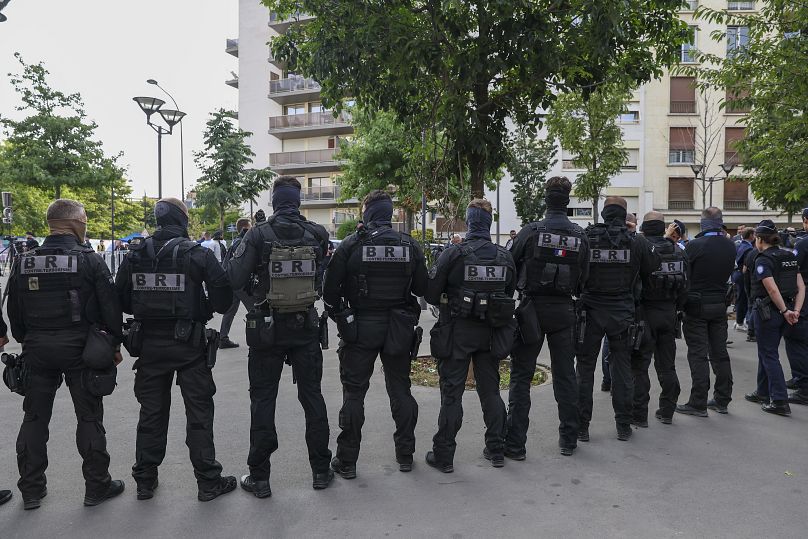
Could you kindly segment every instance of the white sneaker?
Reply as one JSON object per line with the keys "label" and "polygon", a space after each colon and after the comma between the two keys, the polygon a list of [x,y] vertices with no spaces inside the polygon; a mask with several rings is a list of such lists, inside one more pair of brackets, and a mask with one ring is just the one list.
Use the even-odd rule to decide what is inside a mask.
{"label": "white sneaker", "polygon": [[733,326],[733,330],[740,331],[742,330],[742,325],[740,325],[736,322],[734,322]]}

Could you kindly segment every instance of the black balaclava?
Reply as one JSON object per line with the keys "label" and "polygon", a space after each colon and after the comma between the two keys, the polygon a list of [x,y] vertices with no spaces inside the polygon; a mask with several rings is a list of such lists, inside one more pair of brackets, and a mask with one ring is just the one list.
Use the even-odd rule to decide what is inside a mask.
{"label": "black balaclava", "polygon": [[187,237],[188,215],[187,209],[183,203],[175,198],[163,198],[156,203],[154,209],[154,213],[156,221],[159,227],[167,232],[175,233]]}
{"label": "black balaclava", "polygon": [[556,188],[549,188],[545,195],[545,200],[548,210],[566,210],[570,201],[569,192],[564,189]]}
{"label": "black balaclava", "polygon": [[466,235],[466,240],[475,239],[485,239],[490,241],[490,229],[492,222],[492,214],[482,208],[474,207],[467,208],[466,221],[468,232]]}
{"label": "black balaclava", "polygon": [[363,222],[369,225],[382,226],[391,226],[391,223],[393,211],[393,204],[392,199],[384,198],[367,203],[365,206],[362,217]]}
{"label": "black balaclava", "polygon": [[610,204],[605,206],[601,212],[601,215],[606,223],[610,223],[614,221],[624,225],[627,215],[627,209],[617,204]]}
{"label": "black balaclava", "polygon": [[665,222],[662,220],[645,220],[641,226],[641,230],[645,236],[652,237],[659,237],[663,236],[665,232],[666,226]]}
{"label": "black balaclava", "polygon": [[256,222],[257,223],[264,222],[266,221],[266,217],[265,213],[263,209],[260,209],[255,213],[254,218]]}
{"label": "black balaclava", "polygon": [[272,194],[272,206],[275,215],[299,215],[300,197],[300,189],[292,185],[282,185],[274,188]]}

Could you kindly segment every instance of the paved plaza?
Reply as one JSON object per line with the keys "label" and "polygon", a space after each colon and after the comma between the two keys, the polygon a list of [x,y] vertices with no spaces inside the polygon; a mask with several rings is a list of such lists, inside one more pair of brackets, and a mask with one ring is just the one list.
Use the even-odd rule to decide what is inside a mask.
{"label": "paved plaza", "polygon": [[[337,477],[330,489],[314,492],[304,442],[304,419],[288,367],[285,371],[278,399],[277,426],[281,448],[272,456],[272,498],[259,500],[240,490],[209,503],[196,501],[196,486],[184,441],[185,422],[179,390],[175,387],[167,456],[160,470],[160,487],[152,501],[137,501],[131,476],[138,405],[133,395],[132,359],[126,358],[120,369],[118,389],[104,401],[112,477],[126,480],[127,493],[94,509],[82,507],[84,488],[75,441],[75,418],[66,388],[59,391],[51,425],[47,497],[39,510],[25,512],[16,486],[15,440],[22,416],[21,398],[4,390],[0,394],[0,488],[15,488],[15,499],[0,508],[0,538],[147,537],[151,539],[285,537],[488,537],[804,537],[808,524],[808,407],[794,405],[792,418],[767,415],[741,397],[755,386],[756,350],[740,333],[730,331],[735,388],[729,416],[711,412],[707,419],[676,415],[672,427],[652,420],[628,442],[617,441],[608,395],[597,390],[590,442],[581,444],[573,457],[560,457],[557,448],[557,413],[550,384],[534,388],[527,459],[495,470],[482,458],[483,424],[477,394],[466,391],[464,425],[459,435],[454,474],[440,474],[423,463],[423,454],[430,448],[440,402],[438,389],[415,387],[413,392],[420,406],[415,470],[408,474],[400,473],[394,460],[391,415],[382,377],[377,367],[366,403],[366,420],[357,480],[347,481]],[[249,435],[249,402],[242,311],[231,334],[243,347],[221,352],[214,372],[217,385],[215,430],[218,457],[228,475],[245,474]],[[336,330],[332,328],[332,349],[325,351],[323,390],[328,407],[333,451],[341,397],[336,350]],[[683,341],[679,341],[677,366],[686,400],[690,385]],[[422,325],[430,326],[433,318],[425,312]],[[539,361],[550,364],[546,349]],[[651,411],[659,390],[654,384]]]}

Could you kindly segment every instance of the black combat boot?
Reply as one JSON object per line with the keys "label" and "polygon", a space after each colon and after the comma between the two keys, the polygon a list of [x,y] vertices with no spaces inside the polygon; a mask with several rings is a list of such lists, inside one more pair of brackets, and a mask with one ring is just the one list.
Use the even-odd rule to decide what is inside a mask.
{"label": "black combat boot", "polygon": [[242,489],[253,494],[256,498],[266,498],[271,496],[271,488],[268,480],[254,480],[251,475],[248,474],[241,477],[240,484]]}
{"label": "black combat boot", "polygon": [[354,462],[353,464],[344,462],[337,457],[334,457],[331,462],[330,465],[331,470],[343,478],[348,480],[353,479],[357,477],[356,466]]}
{"label": "black combat boot", "polygon": [[159,484],[158,479],[154,479],[154,482],[137,482],[137,500],[147,500],[153,498],[154,494],[154,491],[158,488]]}
{"label": "black combat boot", "polygon": [[204,502],[210,501],[220,496],[235,490],[237,483],[235,476],[224,476],[219,478],[218,484],[215,484],[213,487],[198,491],[198,500]]}
{"label": "black combat boot", "polygon": [[125,488],[124,482],[120,480],[112,480],[105,492],[98,494],[86,494],[84,500],[84,506],[96,506],[104,502],[121,494]]}

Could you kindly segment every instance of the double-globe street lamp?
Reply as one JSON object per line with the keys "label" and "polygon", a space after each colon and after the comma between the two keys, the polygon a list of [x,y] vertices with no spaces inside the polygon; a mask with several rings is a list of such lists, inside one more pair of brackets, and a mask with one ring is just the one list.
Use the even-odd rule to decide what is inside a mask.
{"label": "double-globe street lamp", "polygon": [[[140,107],[147,117],[147,124],[158,134],[158,198],[162,198],[162,136],[172,134],[174,127],[179,123],[186,114],[178,110],[172,109],[162,109],[165,101],[152,97],[135,97],[133,99]],[[168,128],[152,123],[152,117],[154,113],[159,113]]]}
{"label": "double-globe street lamp", "polygon": [[730,174],[734,168],[734,164],[730,163],[722,163],[720,166],[725,175],[723,178],[715,176],[705,178],[706,174],[705,165],[701,164],[691,164],[690,166],[695,176],[695,180],[701,182],[700,190],[702,194],[702,207],[707,208],[706,199],[706,194],[708,190],[710,195],[709,200],[709,205],[713,206],[713,183],[727,180]]}
{"label": "double-globe street lamp", "polygon": [[[183,130],[183,125],[180,121],[179,127],[180,141],[181,163],[181,200],[185,203],[186,197],[184,182],[184,153]],[[180,108],[173,96],[154,79],[147,79],[146,83],[154,85],[165,93],[171,100],[177,110]]]}

